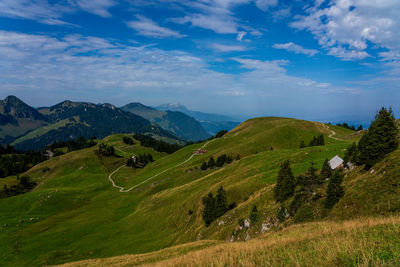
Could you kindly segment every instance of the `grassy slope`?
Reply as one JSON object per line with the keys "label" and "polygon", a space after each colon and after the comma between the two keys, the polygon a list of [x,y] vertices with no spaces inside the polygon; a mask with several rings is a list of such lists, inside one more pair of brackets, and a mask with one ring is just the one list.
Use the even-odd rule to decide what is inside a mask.
{"label": "grassy slope", "polygon": [[[186,147],[171,155],[166,156],[152,151],[157,160],[142,170],[123,169],[113,177],[119,186],[132,186],[164,170],[169,170],[128,193],[120,193],[116,188],[112,188],[107,178],[108,174],[126,162],[124,158],[102,158],[95,155],[95,148],[74,152],[49,160],[34,167],[26,173],[40,183],[39,187],[27,194],[0,200],[0,225],[7,223],[8,227],[0,230],[0,249],[3,253],[0,259],[0,265],[28,265],[53,264],[88,258],[113,256],[130,253],[140,253],[157,250],[174,245],[192,242],[198,239],[228,239],[236,228],[238,219],[247,216],[252,206],[256,203],[264,218],[275,215],[276,206],[272,198],[272,188],[280,163],[287,158],[291,159],[295,174],[303,173],[313,161],[320,167],[324,159],[332,157],[337,154],[342,155],[349,142],[330,139],[326,136],[331,133],[322,124],[281,118],[257,118],[240,125],[223,138],[215,139],[206,146],[207,153],[196,157],[178,167],[173,167],[188,158],[195,148],[199,148],[203,144],[197,144]],[[201,219],[201,198],[211,190],[215,192],[219,185],[223,185],[227,192],[229,202],[235,201],[239,206],[222,217],[225,225],[220,227],[215,223],[206,229]],[[224,152],[235,157],[239,153],[242,159],[220,169],[201,171],[195,168],[212,155],[216,157]],[[132,153],[138,154],[149,149],[139,147],[135,150],[121,143],[120,136],[113,136],[104,140],[117,146],[128,154],[117,151],[121,156],[128,157]],[[298,149],[301,139],[307,142],[320,132],[325,134],[326,146]],[[42,170],[45,165],[52,170],[47,174],[43,174]],[[243,238],[244,233],[238,232],[238,238]],[[189,208],[193,210],[195,214],[188,215]],[[273,145],[274,151],[268,150]],[[22,218],[25,222],[19,223]]]}
{"label": "grassy slope", "polygon": [[89,260],[62,265],[63,267],[94,266],[207,266],[398,266],[400,259],[400,241],[398,237],[400,233],[400,217],[386,217],[384,218],[372,218],[352,220],[341,223],[331,221],[310,223],[294,225],[280,230],[268,233],[256,239],[246,242],[224,243],[216,243],[212,241],[199,241],[165,249],[155,252],[143,254],[121,256],[104,259]]}

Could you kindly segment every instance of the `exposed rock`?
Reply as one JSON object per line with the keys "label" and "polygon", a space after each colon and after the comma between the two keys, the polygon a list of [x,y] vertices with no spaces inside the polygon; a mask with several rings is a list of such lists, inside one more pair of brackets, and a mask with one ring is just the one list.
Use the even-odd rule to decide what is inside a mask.
{"label": "exposed rock", "polygon": [[244,227],[246,228],[250,228],[250,220],[249,219],[245,219],[244,223]]}

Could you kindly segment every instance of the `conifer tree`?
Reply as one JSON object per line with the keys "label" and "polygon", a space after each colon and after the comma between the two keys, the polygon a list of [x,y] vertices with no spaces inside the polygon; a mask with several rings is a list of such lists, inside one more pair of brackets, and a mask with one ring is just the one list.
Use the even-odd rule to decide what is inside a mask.
{"label": "conifer tree", "polygon": [[253,224],[257,222],[258,220],[258,210],[256,205],[254,205],[249,217],[251,224]]}
{"label": "conifer tree", "polygon": [[325,145],[324,137],[322,134],[318,136],[317,141],[317,145],[321,146]]}
{"label": "conifer tree", "polygon": [[371,124],[366,134],[365,133],[359,142],[358,148],[359,152],[358,159],[358,164],[365,164],[365,168],[368,169],[370,168],[387,154],[395,150],[398,146],[398,130],[394,116],[391,107],[388,111],[386,108],[382,107]]}
{"label": "conifer tree", "polygon": [[205,223],[206,227],[208,227],[216,218],[216,200],[211,192],[205,198],[204,196],[202,200],[204,207],[202,215],[203,219],[203,220]]}
{"label": "conifer tree", "polygon": [[332,171],[330,167],[328,159],[327,158],[324,162],[324,163],[321,170],[320,177],[321,182],[324,182],[325,180],[330,178],[331,176]]}
{"label": "conifer tree", "polygon": [[278,174],[277,184],[275,185],[274,192],[274,196],[277,202],[282,202],[284,201],[293,195],[296,184],[295,183],[295,179],[291,169],[289,160],[285,160],[282,164]]}
{"label": "conifer tree", "polygon": [[226,192],[223,188],[224,187],[220,186],[217,192],[216,199],[216,217],[219,217],[226,213],[228,210],[228,205],[227,201]]}
{"label": "conifer tree", "polygon": [[207,167],[212,169],[213,168],[215,167],[215,161],[213,157],[211,157],[208,162],[207,165]]}
{"label": "conifer tree", "polygon": [[302,140],[300,145],[300,149],[301,148],[307,147],[306,146],[303,140]]}
{"label": "conifer tree", "polygon": [[206,170],[207,168],[207,163],[205,162],[203,162],[200,168],[202,169],[200,170]]}
{"label": "conifer tree", "polygon": [[333,173],[332,177],[329,182],[326,193],[327,193],[327,197],[325,200],[324,204],[326,208],[331,209],[340,199],[344,194],[344,190],[341,184],[343,180],[343,173],[339,171],[337,171]]}
{"label": "conifer tree", "polygon": [[348,147],[345,154],[344,161],[347,165],[348,162],[355,163],[356,163],[357,159],[358,148],[357,147],[356,143],[354,142]]}

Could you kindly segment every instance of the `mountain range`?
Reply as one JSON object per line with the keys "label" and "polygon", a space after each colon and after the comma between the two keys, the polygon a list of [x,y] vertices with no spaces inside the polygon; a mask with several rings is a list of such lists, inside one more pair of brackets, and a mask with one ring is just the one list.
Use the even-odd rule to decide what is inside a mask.
{"label": "mountain range", "polygon": [[[9,96],[0,102],[0,145],[11,144],[21,150],[38,150],[56,141],[65,141],[81,137],[89,138],[93,137],[102,138],[114,133],[144,133],[169,142],[182,144],[187,141],[196,141],[208,139],[212,135],[223,129],[229,130],[238,124],[230,121],[220,121],[229,118],[225,116],[191,111],[182,105],[173,107],[164,105],[165,111],[146,106],[140,103],[131,103],[119,108],[109,103],[97,104],[82,102],[64,101],[50,107],[33,108],[14,96]],[[199,121],[190,115],[204,119],[212,119],[217,121]]]}

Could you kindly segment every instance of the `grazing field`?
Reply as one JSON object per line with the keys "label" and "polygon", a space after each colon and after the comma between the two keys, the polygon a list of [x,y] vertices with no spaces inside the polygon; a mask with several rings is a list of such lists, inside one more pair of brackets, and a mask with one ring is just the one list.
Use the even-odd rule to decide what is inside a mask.
{"label": "grazing field", "polygon": [[[275,202],[272,191],[280,165],[284,160],[290,159],[295,176],[304,172],[313,164],[320,169],[326,158],[331,158],[336,155],[343,156],[346,148],[352,141],[329,138],[331,130],[324,124],[291,119],[270,117],[254,119],[244,122],[223,137],[185,147],[172,154],[159,153],[149,148],[142,147],[138,142],[131,147],[122,142],[123,135],[112,135],[102,141],[115,147],[116,155],[109,158],[96,154],[97,147],[72,152],[46,161],[34,167],[26,173],[39,185],[29,193],[0,200],[0,248],[2,255],[0,262],[1,266],[58,264],[80,260],[150,252],[181,245],[182,250],[186,251],[185,244],[193,244],[196,249],[229,240],[234,236],[235,241],[258,238],[261,234],[262,224],[275,217],[278,206]],[[215,193],[221,184],[226,191],[228,203],[235,202],[237,206],[212,223],[209,227],[205,227],[202,218],[202,198],[210,192]],[[123,167],[112,176],[116,184],[125,188],[136,187],[128,192],[121,192],[110,184],[109,175],[126,163],[127,158],[143,153],[151,153],[156,160],[142,169]],[[214,169],[200,170],[200,165],[212,156],[216,158],[225,153],[234,159],[232,163]],[[257,205],[261,219],[247,230],[238,230],[238,221],[248,217],[253,205]],[[298,148],[302,140],[306,143],[319,134],[323,134],[326,145],[302,148]],[[360,172],[357,168],[345,181],[345,186],[360,186],[360,191],[365,189],[356,182]],[[326,219],[333,217],[341,220],[347,218],[334,208],[331,212],[327,214]],[[203,147],[205,154],[193,156],[194,150]],[[391,211],[381,211],[372,215],[387,214]],[[269,230],[273,231],[285,225],[276,225]],[[358,202],[347,203],[357,209]],[[352,210],[353,217],[363,213]],[[50,172],[42,172],[45,167],[49,168]],[[217,240],[194,243],[201,240]],[[345,194],[343,202],[348,201]],[[340,201],[337,206],[343,208]]]}

